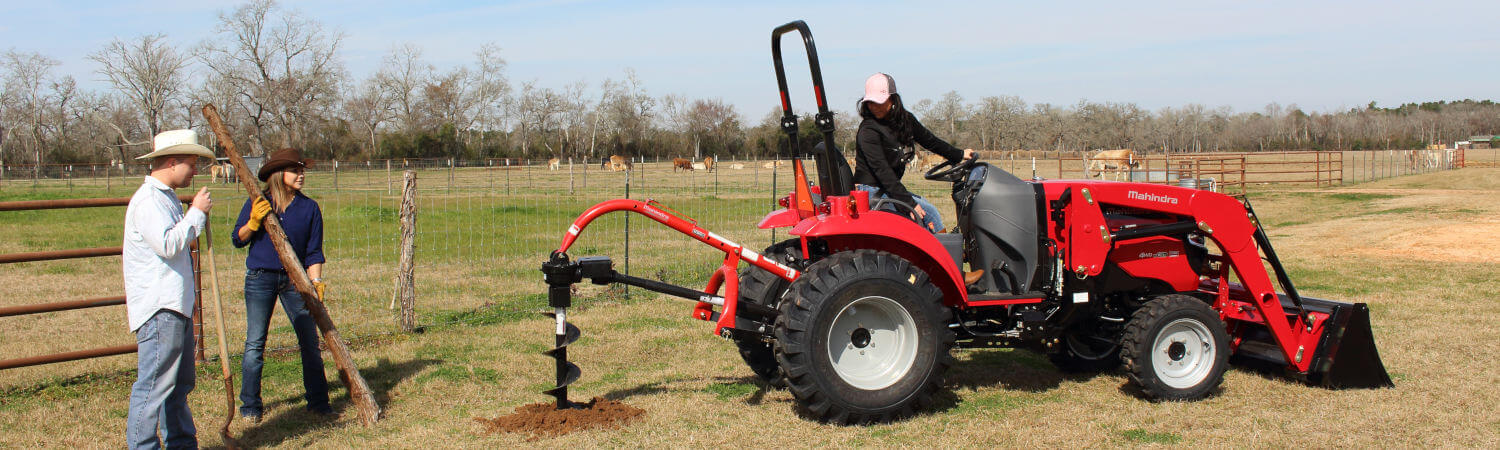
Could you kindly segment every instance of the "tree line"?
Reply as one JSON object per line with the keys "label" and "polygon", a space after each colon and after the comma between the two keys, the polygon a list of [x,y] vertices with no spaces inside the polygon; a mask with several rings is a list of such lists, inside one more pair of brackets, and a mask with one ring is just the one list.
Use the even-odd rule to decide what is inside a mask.
{"label": "tree line", "polygon": [[[652,96],[633,70],[593,84],[582,80],[556,88],[509,80],[499,45],[483,44],[466,65],[440,70],[423,58],[423,49],[410,44],[393,47],[375,73],[361,79],[349,75],[338,56],[344,34],[270,0],[254,0],[219,14],[212,35],[187,48],[173,47],[161,33],[117,40],[89,55],[98,76],[112,88],[96,92],[80,88],[72,75],[55,73],[60,62],[40,53],[11,49],[0,56],[0,166],[127,161],[149,149],[151,136],[164,129],[205,126],[196,109],[209,102],[218,106],[248,153],[256,156],[281,147],[300,147],[313,158],[347,160],[398,158],[599,158],[614,154],[658,157],[718,155],[765,158],[781,149],[778,108],[751,124],[720,99],[692,99],[676,94]],[[908,106],[929,129],[958,146],[978,149],[1076,151],[1130,147],[1141,152],[1263,151],[1311,149],[1348,150],[1418,148],[1500,131],[1500,106],[1489,100],[1442,101],[1384,107],[1372,103],[1344,111],[1310,112],[1293,105],[1268,104],[1262,111],[1242,112],[1193,104],[1150,111],[1133,103],[1079,101],[1075,105],[1031,104],[1016,96],[987,96],[970,101],[955,91],[934,99],[917,99]],[[848,110],[836,112],[838,145],[849,149],[859,118]],[[809,116],[803,118],[804,142],[813,142],[816,132]]]}

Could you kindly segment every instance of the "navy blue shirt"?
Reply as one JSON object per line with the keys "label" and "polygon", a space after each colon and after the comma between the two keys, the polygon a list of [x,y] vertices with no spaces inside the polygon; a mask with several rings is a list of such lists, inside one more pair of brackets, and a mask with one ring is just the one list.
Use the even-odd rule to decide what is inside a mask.
{"label": "navy blue shirt", "polygon": [[[325,262],[322,250],[323,222],[320,208],[317,203],[297,190],[292,202],[280,216],[280,223],[287,236],[290,245],[297,255],[304,267]],[[231,233],[232,243],[238,249],[250,244],[246,265],[247,269],[260,269],[285,271],[266,230],[263,228],[253,233],[248,241],[239,240],[237,232]],[[237,231],[247,223],[253,201],[247,199],[240,213],[233,229]],[[272,214],[267,216],[267,221],[276,216]]]}

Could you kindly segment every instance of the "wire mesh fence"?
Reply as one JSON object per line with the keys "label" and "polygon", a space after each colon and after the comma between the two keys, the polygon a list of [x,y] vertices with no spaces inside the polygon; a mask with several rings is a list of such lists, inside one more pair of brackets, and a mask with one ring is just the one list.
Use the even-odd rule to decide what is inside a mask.
{"label": "wire mesh fence", "polygon": [[[617,170],[597,160],[559,161],[503,159],[475,160],[392,160],[318,163],[308,171],[305,193],[320,204],[325,223],[325,269],[330,313],[349,339],[400,332],[392,302],[397,266],[402,173],[416,172],[416,306],[418,326],[433,327],[487,323],[526,316],[546,305],[538,268],[576,217],[593,204],[615,198],[652,199],[724,237],[757,250],[786,237],[785,231],[759,230],[756,225],[791,188],[791,165],[785,160],[729,160],[689,170],[669,160],[633,159],[628,170]],[[646,218],[621,213],[605,215],[588,226],[569,254],[611,256],[622,273],[700,288],[724,256]],[[65,165],[28,168],[11,165],[0,182],[0,198],[47,198],[129,196],[146,173],[143,165]],[[1294,155],[1248,154],[1248,161],[1287,161],[1279,166],[1322,172],[1330,184],[1344,184],[1456,168],[1459,154],[1426,151],[1343,152],[1303,164]],[[246,248],[233,248],[228,237],[246,198],[239,184],[211,178],[204,169],[193,186],[210,186],[218,203],[211,215],[222,298],[230,321],[230,348],[237,349],[243,337],[243,273]],[[1011,155],[988,156],[987,161],[1022,178],[1082,178],[1087,167],[1081,158],[1036,159]],[[903,179],[912,191],[933,200],[949,224],[955,217],[948,184],[924,180],[914,166]],[[296,348],[289,324],[274,320],[268,349]],[[580,297],[639,301],[655,294],[618,292],[592,286]],[[6,251],[46,250],[48,243],[26,240],[0,244]],[[1466,160],[1493,165],[1500,150],[1470,151]],[[119,210],[95,218],[101,229],[117,229]],[[1257,180],[1249,169],[1245,179],[1253,188],[1261,183],[1281,184],[1274,179]],[[123,311],[100,311],[108,317],[90,322],[108,324]],[[86,269],[106,280],[112,267]],[[119,242],[106,231],[96,242]],[[45,216],[24,219],[46,222]],[[117,282],[101,282],[116,289]]]}

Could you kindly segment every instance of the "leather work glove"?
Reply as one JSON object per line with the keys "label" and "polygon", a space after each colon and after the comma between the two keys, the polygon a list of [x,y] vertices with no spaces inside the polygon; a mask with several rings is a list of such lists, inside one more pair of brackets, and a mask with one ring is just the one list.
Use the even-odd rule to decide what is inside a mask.
{"label": "leather work glove", "polygon": [[326,287],[326,282],[322,281],[313,282],[314,287],[319,301],[326,301],[325,293]]}
{"label": "leather work glove", "polygon": [[270,203],[264,197],[260,197],[252,204],[250,214],[246,225],[252,231],[257,231],[261,229],[264,218],[269,214],[272,208]]}

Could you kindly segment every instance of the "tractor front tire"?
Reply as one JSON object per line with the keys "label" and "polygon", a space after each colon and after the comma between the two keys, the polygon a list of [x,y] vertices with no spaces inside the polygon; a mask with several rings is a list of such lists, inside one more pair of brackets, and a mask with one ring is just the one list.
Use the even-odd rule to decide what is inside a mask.
{"label": "tractor front tire", "polygon": [[[778,276],[753,265],[748,265],[738,273],[739,283],[739,297],[741,301],[752,303],[771,308],[777,308],[790,282]],[[742,339],[736,341],[740,356],[758,378],[775,388],[785,388],[786,384],[784,373],[775,357],[773,346],[769,341]],[[801,257],[800,239],[791,239],[768,246],[762,253],[762,257],[770,258],[781,264],[791,265]]]}
{"label": "tractor front tire", "polygon": [[790,286],[775,327],[776,353],[793,396],[812,418],[840,424],[883,422],[904,418],[929,405],[953,359],[949,352],[954,344],[954,333],[947,328],[952,312],[942,305],[942,292],[932,284],[925,272],[893,254],[871,250],[858,250],[832,255],[814,264]]}
{"label": "tractor front tire", "polygon": [[1149,398],[1172,401],[1189,401],[1204,398],[1221,384],[1229,355],[1229,340],[1225,325],[1219,318],[1218,313],[1202,300],[1181,294],[1169,294],[1155,298],[1136,311],[1128,323],[1122,339],[1120,355],[1129,378]]}

